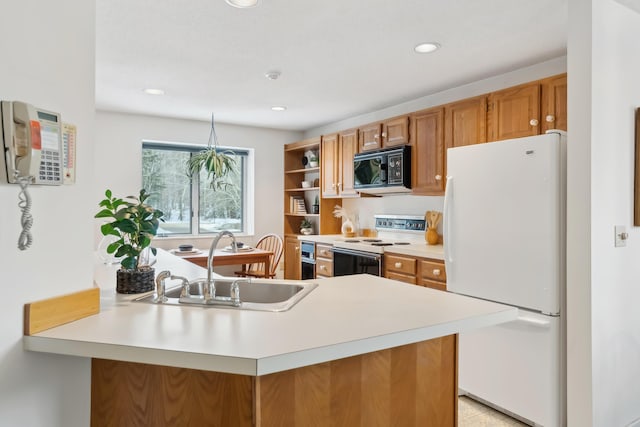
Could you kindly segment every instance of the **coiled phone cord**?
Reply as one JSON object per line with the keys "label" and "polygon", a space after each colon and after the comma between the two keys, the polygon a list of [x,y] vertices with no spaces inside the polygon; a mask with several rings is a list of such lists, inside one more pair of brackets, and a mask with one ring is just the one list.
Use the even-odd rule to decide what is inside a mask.
{"label": "coiled phone cord", "polygon": [[22,229],[18,241],[18,248],[21,250],[26,250],[31,246],[33,238],[30,231],[33,224],[33,218],[30,211],[32,203],[30,195],[28,191],[28,187],[32,180],[32,177],[20,177],[16,176],[17,181],[21,189],[18,197],[19,199],[18,206],[22,212],[21,221]]}

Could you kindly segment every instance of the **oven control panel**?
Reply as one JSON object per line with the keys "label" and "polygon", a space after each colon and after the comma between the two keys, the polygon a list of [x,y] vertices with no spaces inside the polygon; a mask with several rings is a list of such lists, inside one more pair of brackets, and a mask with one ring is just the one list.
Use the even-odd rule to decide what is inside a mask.
{"label": "oven control panel", "polygon": [[411,231],[424,232],[426,228],[426,222],[423,217],[415,216],[387,215],[375,215],[376,227],[377,230],[382,230]]}

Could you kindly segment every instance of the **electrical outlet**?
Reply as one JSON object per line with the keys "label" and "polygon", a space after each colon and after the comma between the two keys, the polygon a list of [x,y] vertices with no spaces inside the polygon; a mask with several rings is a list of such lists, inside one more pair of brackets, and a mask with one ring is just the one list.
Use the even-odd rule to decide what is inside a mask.
{"label": "electrical outlet", "polygon": [[615,247],[624,247],[626,246],[626,242],[628,238],[628,234],[626,231],[626,226],[620,225],[618,225],[614,227],[615,235]]}

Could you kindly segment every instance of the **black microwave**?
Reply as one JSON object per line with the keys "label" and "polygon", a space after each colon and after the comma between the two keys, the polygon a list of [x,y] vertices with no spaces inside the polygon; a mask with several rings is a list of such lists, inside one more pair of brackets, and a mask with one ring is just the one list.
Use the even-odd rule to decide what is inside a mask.
{"label": "black microwave", "polygon": [[411,148],[408,144],[404,146],[368,152],[360,153],[354,155],[354,188],[359,191],[365,193],[377,194],[411,192]]}

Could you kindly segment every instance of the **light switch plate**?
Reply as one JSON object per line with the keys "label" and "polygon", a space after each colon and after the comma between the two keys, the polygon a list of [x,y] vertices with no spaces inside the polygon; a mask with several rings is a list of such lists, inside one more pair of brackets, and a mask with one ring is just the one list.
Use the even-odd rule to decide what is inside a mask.
{"label": "light switch plate", "polygon": [[626,231],[626,226],[620,225],[618,225],[614,227],[615,233],[615,247],[625,247],[628,236],[627,232]]}

